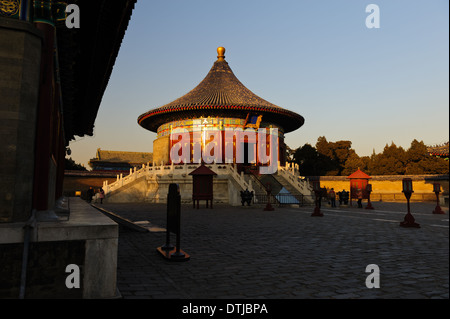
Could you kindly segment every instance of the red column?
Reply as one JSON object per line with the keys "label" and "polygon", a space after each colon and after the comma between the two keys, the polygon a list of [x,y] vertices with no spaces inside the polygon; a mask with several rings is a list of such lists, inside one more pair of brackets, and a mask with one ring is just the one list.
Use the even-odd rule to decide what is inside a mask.
{"label": "red column", "polygon": [[54,67],[55,29],[53,25],[46,23],[36,22],[36,27],[44,33],[41,62],[41,71],[38,110],[36,132],[35,155],[35,167],[33,193],[33,208],[40,210],[48,210],[49,188],[49,168],[51,157],[51,152],[52,130],[53,126],[52,115],[54,108],[54,93],[55,95]]}

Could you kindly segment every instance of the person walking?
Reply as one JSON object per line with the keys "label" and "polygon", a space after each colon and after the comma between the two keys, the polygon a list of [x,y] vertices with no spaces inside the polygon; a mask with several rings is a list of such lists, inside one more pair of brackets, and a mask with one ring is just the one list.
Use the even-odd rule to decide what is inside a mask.
{"label": "person walking", "polygon": [[102,204],[103,199],[105,198],[105,194],[103,188],[100,188],[99,195],[100,200],[100,204]]}
{"label": "person walking", "polygon": [[88,189],[87,194],[87,199],[88,203],[91,203],[92,201],[93,195],[94,197],[94,188],[93,190],[92,186]]}
{"label": "person walking", "polygon": [[329,194],[331,205],[331,207],[336,207],[336,195],[333,187],[330,191]]}
{"label": "person walking", "polygon": [[362,190],[358,188],[356,193],[358,201],[358,208],[362,208],[362,203],[363,195]]}

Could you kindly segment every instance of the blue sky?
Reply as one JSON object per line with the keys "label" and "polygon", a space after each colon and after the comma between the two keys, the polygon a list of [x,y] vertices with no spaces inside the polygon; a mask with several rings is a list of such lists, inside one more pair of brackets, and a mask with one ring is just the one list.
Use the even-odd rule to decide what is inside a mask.
{"label": "blue sky", "polygon": [[[96,119],[94,136],[78,138],[70,143],[73,160],[87,166],[88,159],[95,156],[96,149],[151,152],[156,134],[141,128],[137,123],[137,117],[148,110],[169,103],[194,88],[206,75],[216,59],[218,46],[224,46],[226,59],[238,79],[249,89],[267,101],[300,114],[305,118],[305,124],[298,130],[286,135],[286,143],[293,149],[308,143],[314,146],[319,136],[325,136],[329,141],[350,140],[358,155],[363,156],[381,152],[386,144],[394,143],[407,149],[414,138],[427,144],[437,144],[449,141],[449,0],[407,1],[356,0],[276,1],[248,0],[182,0],[160,1],[138,0]],[[380,28],[366,28],[366,6],[372,3],[378,5],[380,12]]]}

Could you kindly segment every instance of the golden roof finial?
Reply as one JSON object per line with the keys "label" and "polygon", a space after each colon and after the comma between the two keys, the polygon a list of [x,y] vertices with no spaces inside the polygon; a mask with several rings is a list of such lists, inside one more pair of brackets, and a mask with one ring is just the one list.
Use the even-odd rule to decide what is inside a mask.
{"label": "golden roof finial", "polygon": [[225,48],[223,47],[218,47],[217,50],[218,55],[217,57],[219,61],[223,61],[225,57],[224,55],[225,51]]}

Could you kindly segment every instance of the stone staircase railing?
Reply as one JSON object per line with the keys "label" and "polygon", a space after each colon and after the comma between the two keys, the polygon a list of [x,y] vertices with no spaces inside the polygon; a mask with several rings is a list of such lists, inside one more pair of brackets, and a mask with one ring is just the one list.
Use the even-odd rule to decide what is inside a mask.
{"label": "stone staircase railing", "polygon": [[[146,177],[147,180],[160,178],[187,177],[190,172],[197,168],[201,164],[163,165],[155,166],[143,164],[140,169],[130,169],[129,175],[123,177],[123,174],[117,175],[116,181],[108,185],[108,181],[103,181],[103,188],[105,195],[117,190],[122,187],[127,185],[142,177]],[[278,166],[278,175],[282,177],[300,193],[304,195],[313,195],[312,188],[307,180],[301,177],[298,171],[298,165],[290,164],[289,163],[284,166]],[[252,183],[252,179],[245,178],[243,172],[239,173],[232,164],[224,164],[214,163],[205,165],[219,175],[225,175],[230,177],[239,185],[242,190],[248,189],[250,191],[256,191]]]}
{"label": "stone staircase railing", "polygon": [[242,172],[239,174],[235,168],[230,164],[228,164],[227,167],[228,167],[229,175],[241,186],[242,190],[246,190],[247,189],[250,191],[254,191],[254,190],[251,179],[247,181],[244,176],[244,173]]}
{"label": "stone staircase railing", "polygon": [[[130,169],[129,175],[123,177],[123,174],[117,175],[116,181],[108,185],[108,181],[103,181],[103,188],[105,195],[117,190],[122,187],[127,185],[142,177],[146,177],[147,180],[159,178],[187,177],[189,173],[200,166],[200,164],[165,165],[153,166],[143,164],[141,169]],[[251,191],[253,190],[252,180],[246,181],[246,180],[242,171],[240,175],[232,164],[223,164],[214,163],[205,165],[219,175],[227,175],[233,178],[233,179],[243,190],[247,189]]]}
{"label": "stone staircase railing", "polygon": [[290,163],[286,163],[284,167],[279,165],[277,174],[282,177],[299,192],[304,195],[313,195],[313,190],[308,180],[300,176],[297,164]]}

